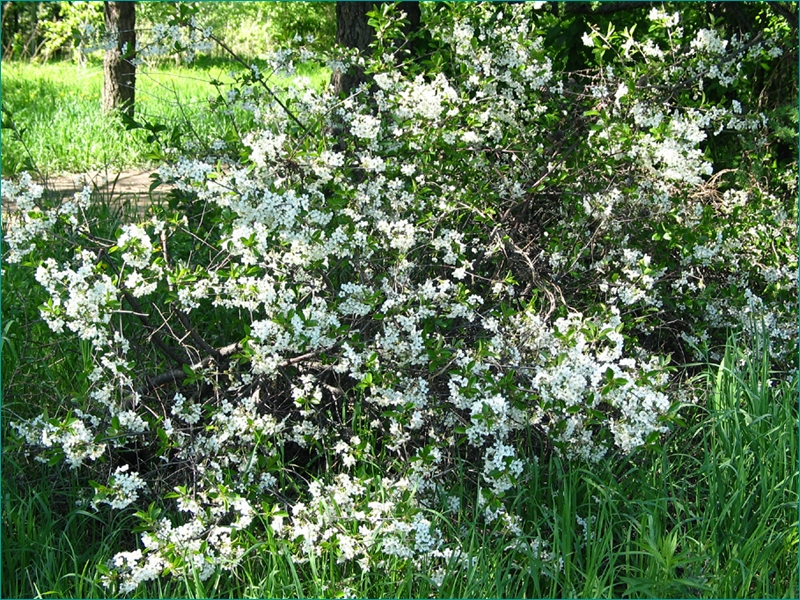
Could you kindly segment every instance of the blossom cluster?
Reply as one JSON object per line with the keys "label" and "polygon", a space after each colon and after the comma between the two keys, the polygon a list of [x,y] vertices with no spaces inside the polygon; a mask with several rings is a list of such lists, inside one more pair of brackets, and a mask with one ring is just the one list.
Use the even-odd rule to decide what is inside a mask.
{"label": "blossom cluster", "polygon": [[91,202],[91,188],[87,186],[75,194],[72,199],[66,199],[55,206],[49,206],[48,202],[53,203],[45,194],[45,187],[35,182],[29,173],[23,172],[17,181],[2,180],[2,198],[7,204],[9,215],[13,220],[13,224],[4,235],[4,240],[9,249],[6,259],[9,263],[18,263],[36,248],[35,240],[43,241],[50,239],[51,231],[57,222],[64,221],[74,228],[79,224],[79,213],[87,209]]}

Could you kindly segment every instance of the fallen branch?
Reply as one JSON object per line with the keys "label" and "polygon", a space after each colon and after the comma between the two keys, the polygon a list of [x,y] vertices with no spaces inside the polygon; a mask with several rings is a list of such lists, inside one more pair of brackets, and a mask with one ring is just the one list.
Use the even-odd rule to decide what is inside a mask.
{"label": "fallen branch", "polygon": [[[187,373],[182,369],[174,369],[152,378],[148,378],[145,386],[136,390],[139,395],[146,393],[148,389],[154,389],[159,387],[168,383],[178,383],[187,377]],[[218,349],[214,351],[215,356],[208,356],[196,363],[189,365],[190,370],[205,369],[215,357],[224,358],[242,350],[242,346],[238,342]]]}
{"label": "fallen branch", "polygon": [[[145,394],[148,390],[152,390],[169,383],[179,383],[188,377],[187,372],[182,368],[168,371],[152,378],[148,378],[146,384],[135,391],[140,395]],[[211,356],[207,356],[198,362],[188,365],[192,371],[206,367],[214,360],[221,360],[243,350],[242,346],[239,342],[217,349],[212,348]],[[308,360],[340,346],[343,341],[338,341],[333,345],[315,350],[286,360],[278,365],[282,368],[295,365]]]}

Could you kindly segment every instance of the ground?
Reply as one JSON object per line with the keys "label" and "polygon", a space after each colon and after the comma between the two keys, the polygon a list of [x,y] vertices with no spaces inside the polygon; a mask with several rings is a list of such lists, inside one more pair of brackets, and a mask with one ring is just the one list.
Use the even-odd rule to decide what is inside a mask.
{"label": "ground", "polygon": [[[128,193],[148,194],[152,182],[151,175],[153,170],[134,170],[121,172],[108,171],[100,172],[93,172],[77,175],[63,175],[51,178],[46,182],[48,189],[60,191],[71,194],[80,191],[86,183],[101,192],[109,192],[115,195]],[[159,193],[163,193],[163,189],[159,188]]]}
{"label": "ground", "polygon": [[[48,190],[60,192],[64,196],[68,196],[80,191],[88,184],[105,198],[111,198],[117,201],[124,199],[129,200],[133,199],[142,214],[150,200],[149,188],[152,182],[151,174],[155,171],[144,169],[118,172],[112,171],[95,171],[82,174],[64,174],[48,178],[44,181],[37,181],[45,186]],[[162,185],[154,192],[153,197],[161,197],[169,191],[170,186]],[[7,213],[13,210],[13,206],[3,202],[2,210],[4,220],[8,217]]]}

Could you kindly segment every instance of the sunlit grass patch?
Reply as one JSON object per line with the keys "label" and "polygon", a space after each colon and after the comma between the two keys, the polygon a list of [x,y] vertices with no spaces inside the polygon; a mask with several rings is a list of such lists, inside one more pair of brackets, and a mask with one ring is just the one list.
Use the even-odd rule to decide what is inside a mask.
{"label": "sunlit grass patch", "polygon": [[[24,144],[7,128],[2,135],[2,169],[4,178],[36,166],[47,176],[108,168],[120,170],[149,165],[151,148],[140,131],[128,131],[118,117],[103,116],[101,109],[103,66],[92,62],[82,66],[66,62],[42,64],[4,61],[0,72],[4,120],[12,119],[23,137]],[[156,67],[141,66],[137,71],[136,119],[171,126],[188,123],[197,131],[225,133],[219,120],[208,111],[209,99],[218,94],[210,80],[229,81],[228,72],[242,68],[231,61],[204,59],[195,64],[181,65],[167,64]],[[324,85],[330,77],[328,70],[309,65],[300,65],[297,74],[308,78],[314,86]],[[274,76],[267,81],[278,90],[289,84],[293,78]]]}

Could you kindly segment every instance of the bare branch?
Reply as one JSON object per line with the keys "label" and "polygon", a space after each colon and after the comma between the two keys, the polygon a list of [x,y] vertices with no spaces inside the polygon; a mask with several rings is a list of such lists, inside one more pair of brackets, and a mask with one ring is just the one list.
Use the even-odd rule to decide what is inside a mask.
{"label": "bare branch", "polygon": [[[187,377],[187,373],[182,369],[174,369],[161,374],[153,378],[148,379],[146,385],[136,390],[137,394],[144,394],[149,389],[154,389],[159,387],[168,383],[178,383]],[[222,359],[242,350],[242,346],[238,342],[218,349],[214,349],[214,354]],[[215,357],[209,356],[198,362],[189,366],[193,370],[201,369],[208,366]]]}

